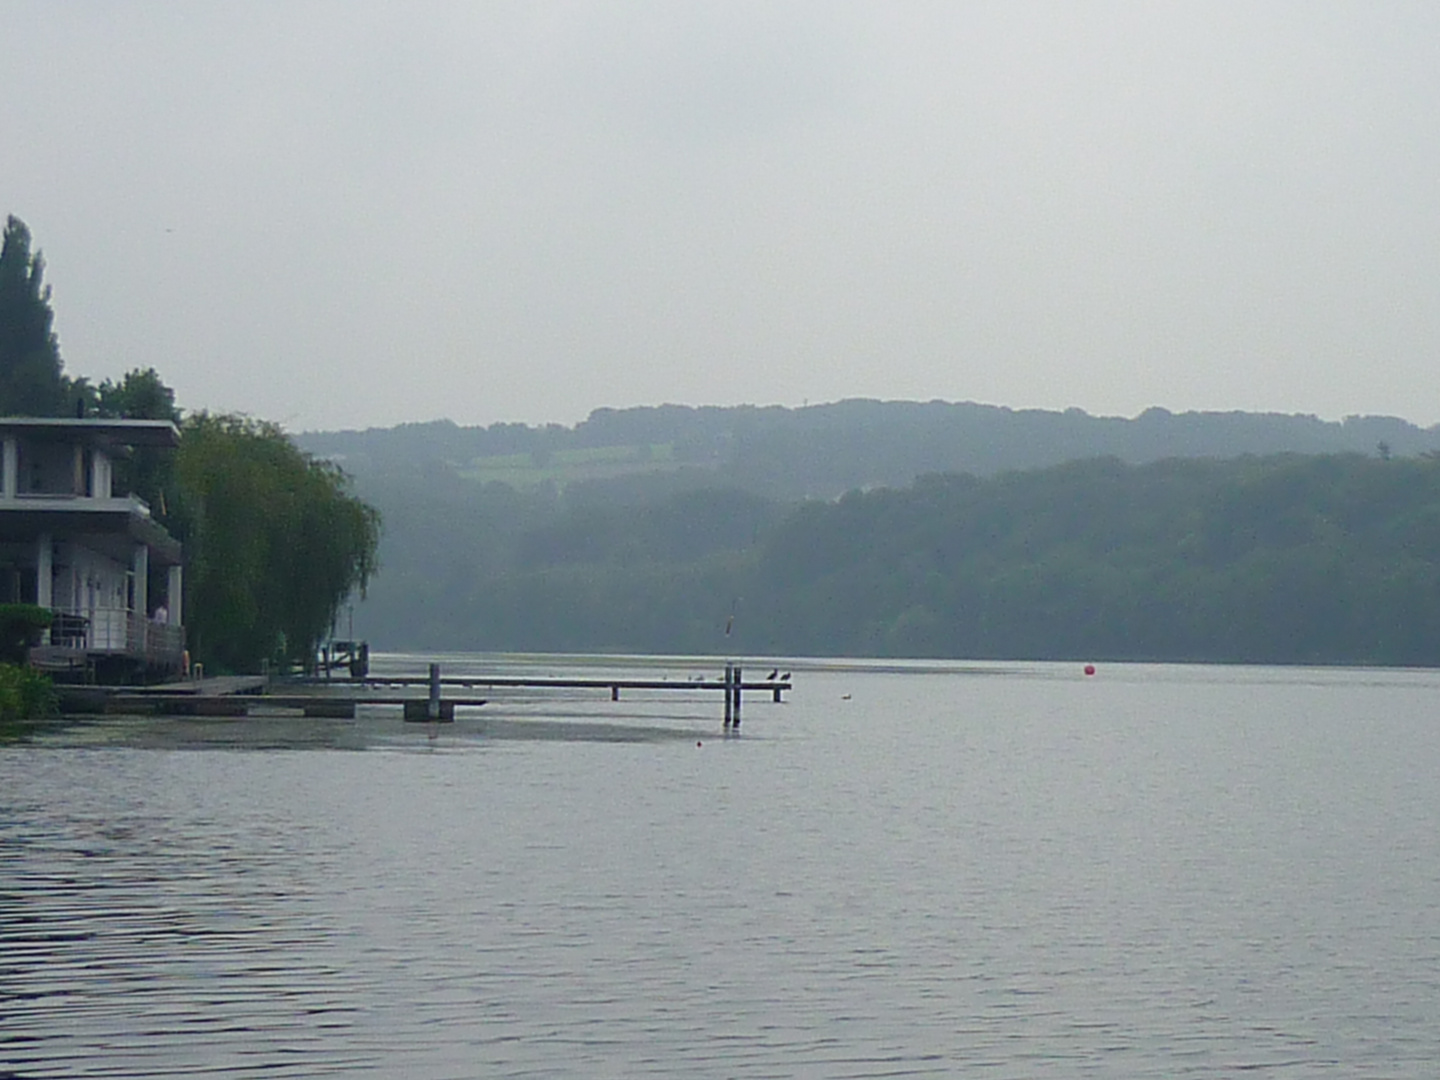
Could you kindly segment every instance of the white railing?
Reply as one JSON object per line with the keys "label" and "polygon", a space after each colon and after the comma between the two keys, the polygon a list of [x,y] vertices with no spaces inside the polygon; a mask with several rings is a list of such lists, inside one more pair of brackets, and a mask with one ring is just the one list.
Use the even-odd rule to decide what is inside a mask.
{"label": "white railing", "polygon": [[51,631],[51,645],[80,649],[89,653],[119,654],[143,659],[150,663],[176,666],[180,664],[185,645],[184,626],[149,620],[128,609],[98,608],[82,611],[56,609]]}

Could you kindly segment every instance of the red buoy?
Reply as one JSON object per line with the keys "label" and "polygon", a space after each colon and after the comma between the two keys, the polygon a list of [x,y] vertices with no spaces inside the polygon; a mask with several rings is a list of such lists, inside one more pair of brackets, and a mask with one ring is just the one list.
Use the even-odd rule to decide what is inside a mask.
{"label": "red buoy", "polygon": [[1083,669],[1086,676],[1092,676],[1096,674],[1096,667],[1092,664],[1086,664]]}

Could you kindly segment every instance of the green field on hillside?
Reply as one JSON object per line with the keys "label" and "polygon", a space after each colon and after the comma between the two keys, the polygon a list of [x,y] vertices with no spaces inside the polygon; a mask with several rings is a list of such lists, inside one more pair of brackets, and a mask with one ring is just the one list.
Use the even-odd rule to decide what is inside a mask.
{"label": "green field on hillside", "polygon": [[456,470],[460,476],[478,483],[500,482],[521,489],[549,483],[561,487],[571,483],[612,478],[641,472],[670,471],[679,467],[672,443],[659,443],[556,450],[548,453],[525,453],[477,457]]}

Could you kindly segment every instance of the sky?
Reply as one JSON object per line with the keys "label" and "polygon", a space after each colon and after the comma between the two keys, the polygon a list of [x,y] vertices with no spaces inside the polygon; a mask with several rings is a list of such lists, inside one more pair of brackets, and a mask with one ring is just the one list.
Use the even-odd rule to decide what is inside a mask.
{"label": "sky", "polygon": [[303,432],[416,421],[575,423],[595,408],[651,404],[810,404],[852,397],[959,400],[1129,416],[1151,407],[1440,418],[1440,5],[1428,2],[904,2],[410,2],[7,0],[0,7],[0,212],[23,218],[44,254],[65,370],[97,380],[153,365],[187,408],[245,412]]}

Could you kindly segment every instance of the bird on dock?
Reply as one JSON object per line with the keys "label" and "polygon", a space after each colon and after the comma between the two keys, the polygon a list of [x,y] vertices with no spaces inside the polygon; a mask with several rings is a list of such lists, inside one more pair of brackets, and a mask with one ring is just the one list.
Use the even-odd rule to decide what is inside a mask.
{"label": "bird on dock", "polygon": [[791,678],[791,673],[787,671],[780,676],[781,681],[788,682]]}
{"label": "bird on dock", "polygon": [[766,681],[775,681],[777,678],[779,673],[777,668],[771,671],[766,677]]}

